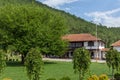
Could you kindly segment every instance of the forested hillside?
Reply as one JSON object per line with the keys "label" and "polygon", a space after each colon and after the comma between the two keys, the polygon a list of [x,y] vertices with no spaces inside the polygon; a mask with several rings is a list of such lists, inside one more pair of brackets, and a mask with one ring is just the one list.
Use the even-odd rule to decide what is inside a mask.
{"label": "forested hillside", "polygon": [[[43,3],[37,2],[33,2],[36,0],[0,0],[0,5],[1,7],[7,4],[14,4],[16,5],[21,4],[19,5],[26,4],[33,4],[33,3],[37,5],[39,5],[39,7],[41,7],[46,10],[49,10],[54,13],[61,15],[61,16],[65,22],[66,26],[68,30],[67,29],[67,34],[72,33],[90,33],[94,35],[96,34],[96,25],[91,22],[86,21],[83,19],[79,18],[75,16],[60,10],[57,10],[42,4]],[[113,28],[107,28],[106,26],[98,25],[97,24],[98,32],[98,37],[102,39],[103,39],[103,40],[107,45],[108,48],[111,44],[112,43],[120,39],[120,27],[116,28],[112,27]]]}

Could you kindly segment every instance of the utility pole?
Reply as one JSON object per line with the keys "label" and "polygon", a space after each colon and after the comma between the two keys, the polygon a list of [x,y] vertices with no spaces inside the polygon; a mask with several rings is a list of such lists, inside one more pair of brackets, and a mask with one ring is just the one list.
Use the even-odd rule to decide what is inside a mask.
{"label": "utility pole", "polygon": [[98,59],[98,49],[97,51],[98,46],[98,42],[97,37],[98,37],[97,28],[97,23],[95,24],[96,26],[96,63]]}

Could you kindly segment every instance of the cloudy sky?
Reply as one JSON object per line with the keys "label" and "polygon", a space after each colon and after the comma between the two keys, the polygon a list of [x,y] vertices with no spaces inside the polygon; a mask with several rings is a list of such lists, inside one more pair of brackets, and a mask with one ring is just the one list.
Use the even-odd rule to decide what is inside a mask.
{"label": "cloudy sky", "polygon": [[43,4],[47,4],[47,5],[57,9],[63,10],[70,13],[82,18],[88,21],[92,21],[96,23],[101,23],[103,25],[110,27],[120,27],[120,0],[36,0],[42,2]]}

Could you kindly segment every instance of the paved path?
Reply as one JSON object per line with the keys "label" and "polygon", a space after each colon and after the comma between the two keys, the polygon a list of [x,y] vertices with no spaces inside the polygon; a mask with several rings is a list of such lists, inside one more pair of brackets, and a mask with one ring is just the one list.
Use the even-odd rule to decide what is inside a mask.
{"label": "paved path", "polygon": [[[72,62],[72,59],[65,59],[53,58],[43,58],[43,60],[54,61],[59,61],[68,62]],[[104,63],[107,61],[103,60],[93,60],[92,58],[91,62],[93,62]]]}

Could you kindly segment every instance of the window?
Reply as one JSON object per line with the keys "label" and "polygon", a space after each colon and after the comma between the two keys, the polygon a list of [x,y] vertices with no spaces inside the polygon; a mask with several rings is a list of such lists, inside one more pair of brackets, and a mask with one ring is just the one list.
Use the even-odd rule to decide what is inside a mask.
{"label": "window", "polygon": [[76,47],[82,47],[83,45],[83,43],[82,42],[78,42],[77,44],[76,42]]}
{"label": "window", "polygon": [[75,43],[70,43],[70,48],[74,48],[75,47]]}
{"label": "window", "polygon": [[70,43],[69,47],[72,48],[76,48],[84,46],[83,45],[83,43],[81,42],[73,42],[71,43]]}
{"label": "window", "polygon": [[88,46],[94,46],[94,42],[93,41],[89,41],[88,44]]}

